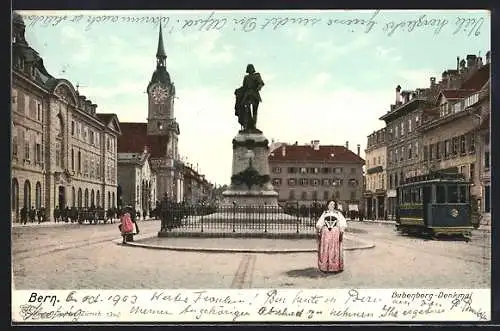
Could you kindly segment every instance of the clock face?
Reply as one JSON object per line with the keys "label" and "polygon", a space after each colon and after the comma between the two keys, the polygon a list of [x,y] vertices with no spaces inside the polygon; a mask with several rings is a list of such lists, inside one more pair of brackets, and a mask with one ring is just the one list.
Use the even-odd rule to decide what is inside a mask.
{"label": "clock face", "polygon": [[152,91],[152,95],[153,101],[157,104],[161,103],[162,102],[166,99],[168,95],[167,91],[160,86],[155,86]]}

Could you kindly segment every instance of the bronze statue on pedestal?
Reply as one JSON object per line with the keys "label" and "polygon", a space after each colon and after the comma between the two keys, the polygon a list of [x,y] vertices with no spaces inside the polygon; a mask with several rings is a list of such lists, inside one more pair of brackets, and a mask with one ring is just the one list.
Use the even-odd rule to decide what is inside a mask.
{"label": "bronze statue on pedestal", "polygon": [[235,90],[236,101],[235,104],[235,114],[238,118],[238,122],[242,127],[242,132],[261,132],[256,127],[258,106],[261,101],[260,91],[264,84],[263,80],[252,64],[248,64],[246,71],[247,75],[245,75],[242,86]]}

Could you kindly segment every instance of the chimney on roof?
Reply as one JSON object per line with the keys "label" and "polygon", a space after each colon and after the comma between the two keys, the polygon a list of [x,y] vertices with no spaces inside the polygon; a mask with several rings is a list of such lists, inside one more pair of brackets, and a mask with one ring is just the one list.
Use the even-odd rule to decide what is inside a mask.
{"label": "chimney on roof", "polygon": [[298,141],[295,141],[295,146],[298,146]]}
{"label": "chimney on roof", "polygon": [[476,57],[477,59],[476,55],[470,54],[466,56],[467,64],[467,68],[469,69],[471,68],[475,65],[476,61]]}
{"label": "chimney on roof", "polygon": [[399,84],[396,88],[396,100],[395,104],[397,105],[401,103],[401,97],[400,93],[401,91],[401,87]]}
{"label": "chimney on roof", "polygon": [[457,56],[456,63],[456,69],[458,72],[459,68],[460,58]]}
{"label": "chimney on roof", "polygon": [[349,150],[349,141],[346,141],[345,146],[345,148]]}
{"label": "chimney on roof", "polygon": [[282,146],[282,156],[285,157],[286,155],[286,146],[284,143]]}
{"label": "chimney on roof", "polygon": [[360,156],[360,144],[357,144],[357,155]]}
{"label": "chimney on roof", "polygon": [[318,140],[314,140],[313,142],[313,146],[314,150],[319,150],[320,145],[320,141]]}

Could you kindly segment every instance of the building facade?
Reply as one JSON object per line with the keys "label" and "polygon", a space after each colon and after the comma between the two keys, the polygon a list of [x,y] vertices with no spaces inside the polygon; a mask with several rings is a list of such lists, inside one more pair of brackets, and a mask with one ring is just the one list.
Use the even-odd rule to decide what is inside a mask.
{"label": "building facade", "polygon": [[269,162],[272,184],[279,195],[278,198],[280,203],[297,203],[301,205],[310,205],[315,202],[320,203],[325,203],[330,199],[335,199],[345,211],[351,206],[358,208],[362,201],[363,179],[363,169],[364,161],[359,155],[359,144],[357,154],[349,150],[347,146],[320,145],[318,140],[313,140],[310,145],[287,144],[283,143],[269,155]]}
{"label": "building facade", "polygon": [[150,215],[150,213],[156,206],[156,202],[159,200],[157,195],[156,174],[152,169],[150,163],[150,153],[145,149],[142,153],[118,153],[118,202],[119,208],[129,204],[142,214]]}
{"label": "building facade", "polygon": [[481,109],[479,113],[481,122],[477,131],[477,142],[478,140],[477,157],[478,181],[481,188],[479,196],[479,209],[483,216],[482,221],[485,224],[491,224],[491,159],[490,154],[491,150],[490,137],[491,132],[490,111],[490,88],[489,83],[480,92],[477,107]]}
{"label": "building facade", "polygon": [[116,176],[116,141],[121,132],[118,117],[114,114],[102,114],[96,112],[97,106],[76,91],[70,82],[64,79],[57,79],[48,73],[43,64],[43,60],[35,50],[31,48],[25,38],[25,25],[21,15],[14,13],[13,19],[12,56],[11,124],[12,170],[11,193],[12,203],[11,208],[13,221],[19,221],[21,211],[25,208],[45,209],[45,218],[50,220],[56,207],[102,207],[107,208],[116,206],[117,183]]}
{"label": "building facade", "polygon": [[188,204],[192,205],[201,204],[209,202],[213,200],[213,187],[211,183],[205,178],[205,175],[199,173],[198,171],[188,164],[185,164],[184,169],[183,181],[184,185],[184,196],[183,201]]}
{"label": "building facade", "polygon": [[422,170],[444,170],[462,173],[472,184],[470,191],[471,197],[475,200],[479,200],[480,209],[486,217],[482,219],[488,223],[490,206],[489,191],[489,161],[484,160],[489,157],[489,121],[490,105],[489,90],[490,70],[489,63],[482,65],[482,59],[474,57],[474,62],[469,64],[468,68],[470,73],[462,80],[459,89],[441,89],[435,101],[434,107],[430,111],[434,114],[419,128],[422,134],[424,150],[423,155]]}
{"label": "building facade", "polygon": [[421,158],[421,136],[417,129],[422,123],[422,117],[428,104],[427,99],[431,93],[431,89],[418,89],[414,91],[401,91],[399,84],[396,89],[396,101],[389,111],[379,119],[386,121],[386,127],[387,175],[387,193],[388,199],[386,211],[387,209],[388,219],[393,217],[395,210],[396,203],[395,188],[406,178],[420,174],[419,170],[419,166]]}
{"label": "building facade", "polygon": [[180,133],[179,126],[174,114],[174,101],[176,97],[175,86],[166,67],[166,60],[167,56],[164,47],[161,25],[156,56],[156,68],[147,87],[148,101],[147,99],[148,111],[147,122],[142,123],[122,122],[121,127],[123,133],[118,142],[118,153],[141,153],[146,146],[150,154],[151,167],[156,174],[157,188],[157,196],[161,198],[165,193],[175,201],[180,202],[184,195],[183,175],[184,166],[179,157],[178,142]]}
{"label": "building facade", "polygon": [[365,182],[364,197],[365,201],[364,206],[364,214],[367,219],[383,219],[387,218],[387,177],[387,141],[386,128],[382,128],[368,136],[367,143],[367,147],[365,151],[365,165],[366,169],[365,176]]}

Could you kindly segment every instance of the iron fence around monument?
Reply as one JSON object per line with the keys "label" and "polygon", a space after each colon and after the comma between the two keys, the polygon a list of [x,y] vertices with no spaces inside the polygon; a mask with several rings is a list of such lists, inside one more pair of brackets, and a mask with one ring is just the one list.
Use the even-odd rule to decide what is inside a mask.
{"label": "iron fence around monument", "polygon": [[234,235],[246,237],[256,237],[264,235],[289,236],[315,236],[315,224],[323,209],[309,207],[303,208],[292,206],[213,206],[190,206],[174,205],[164,211],[161,216],[161,227],[159,235],[168,236],[184,235],[201,236],[229,236]]}

